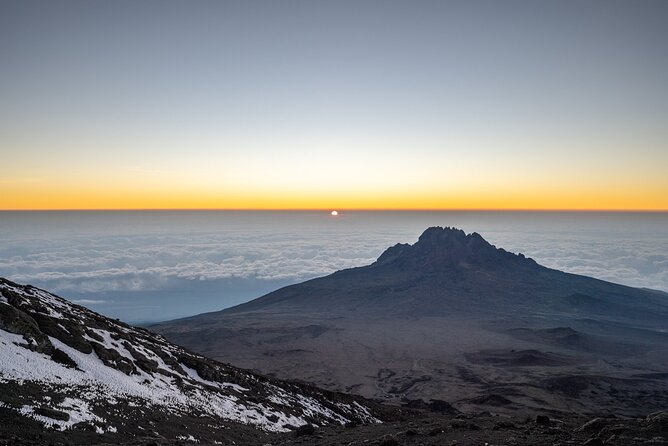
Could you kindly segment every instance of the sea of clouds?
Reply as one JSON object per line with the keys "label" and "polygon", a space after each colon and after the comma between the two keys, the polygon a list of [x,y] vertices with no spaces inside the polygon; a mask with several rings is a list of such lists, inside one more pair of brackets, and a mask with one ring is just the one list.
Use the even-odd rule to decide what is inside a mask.
{"label": "sea of clouds", "polygon": [[399,242],[414,242],[425,227],[433,225],[452,225],[479,232],[492,243],[513,252],[521,252],[546,266],[628,285],[668,291],[668,218],[664,215],[647,217],[648,221],[624,217],[590,216],[586,219],[573,215],[546,218],[540,215],[514,215],[511,219],[498,215],[437,213],[421,214],[385,214],[351,213],[333,218],[326,215],[293,213],[287,219],[283,213],[276,219],[273,213],[238,215],[231,221],[223,214],[200,215],[196,220],[174,218],[168,214],[127,214],[109,222],[105,219],[82,217],[67,224],[47,222],[54,216],[35,213],[9,217],[3,212],[0,222],[9,230],[2,232],[0,251],[0,275],[21,283],[30,283],[56,293],[108,315],[134,322],[161,320],[220,309],[243,302],[285,285],[328,274],[339,269],[370,264],[386,248]]}

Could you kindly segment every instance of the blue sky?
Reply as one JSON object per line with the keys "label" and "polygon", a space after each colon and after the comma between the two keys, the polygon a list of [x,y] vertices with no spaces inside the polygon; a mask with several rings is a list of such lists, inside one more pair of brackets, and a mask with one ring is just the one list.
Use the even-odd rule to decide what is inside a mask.
{"label": "blue sky", "polygon": [[648,1],[225,1],[221,2],[125,1],[5,1],[0,6],[0,151],[3,157],[0,208],[248,207],[614,208],[667,209],[668,121],[668,2]]}

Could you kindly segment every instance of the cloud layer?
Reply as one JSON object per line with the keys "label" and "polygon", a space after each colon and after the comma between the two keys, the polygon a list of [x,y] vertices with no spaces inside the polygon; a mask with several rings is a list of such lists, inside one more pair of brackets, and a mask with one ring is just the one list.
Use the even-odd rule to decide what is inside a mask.
{"label": "cloud layer", "polygon": [[[237,297],[254,298],[267,291],[267,285],[296,282],[331,273],[339,269],[369,264],[386,248],[398,242],[414,242],[425,227],[435,224],[450,225],[448,215],[412,216],[393,219],[353,220],[334,226],[310,222],[306,224],[277,223],[271,219],[250,222],[246,231],[243,224],[215,229],[187,224],[177,224],[168,229],[131,228],[121,225],[111,229],[90,227],[50,233],[48,227],[42,231],[19,229],[4,234],[0,251],[0,275],[22,283],[31,283],[64,295],[76,297],[79,303],[101,310],[113,303],[115,294],[132,295],[136,305],[142,305],[142,296],[164,291],[166,297],[177,288],[193,301],[193,312],[210,310],[226,305],[224,297],[232,294],[231,283],[235,284]],[[510,251],[521,252],[550,267],[634,286],[668,290],[668,234],[656,230],[656,225],[638,231],[617,227],[592,230],[592,224],[560,226],[528,221],[517,223],[466,219],[452,222],[468,231],[478,231],[491,242]],[[220,297],[213,307],[197,307],[198,293],[206,281],[220,286],[205,288]]]}

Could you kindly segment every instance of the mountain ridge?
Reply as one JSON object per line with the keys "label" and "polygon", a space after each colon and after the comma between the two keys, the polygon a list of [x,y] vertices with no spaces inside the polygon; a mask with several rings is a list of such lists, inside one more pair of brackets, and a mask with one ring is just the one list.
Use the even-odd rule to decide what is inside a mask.
{"label": "mountain ridge", "polygon": [[384,251],[373,264],[380,265],[390,263],[394,261],[405,261],[409,258],[421,258],[424,263],[420,266],[434,268],[455,267],[459,264],[471,262],[476,263],[488,263],[492,261],[523,262],[527,265],[533,265],[537,263],[521,254],[514,254],[490,244],[477,232],[466,234],[463,230],[452,227],[439,227],[435,226],[426,229],[419,237],[415,244],[397,244]]}
{"label": "mountain ridge", "polygon": [[[254,431],[286,432],[308,424],[315,425],[380,422],[363,400],[297,383],[290,383],[266,377],[209,359],[172,344],[160,335],[113,320],[33,286],[19,284],[0,278],[0,411],[3,417],[13,419],[26,417],[56,431],[65,431],[88,438],[91,434],[96,441],[106,438],[112,441],[144,434],[148,426],[159,437],[176,439],[189,428],[199,441],[225,438],[228,429],[232,438]],[[180,419],[181,430],[170,424],[174,419]]]}
{"label": "mountain ridge", "polygon": [[[400,314],[438,314],[447,311],[469,311],[473,305],[479,305],[479,311],[498,310],[511,305],[529,310],[536,305],[558,306],[563,299],[575,294],[596,296],[604,292],[610,302],[615,304],[619,315],[623,317],[629,294],[637,300],[634,304],[646,307],[649,318],[657,320],[668,314],[666,307],[657,293],[549,268],[522,254],[515,254],[490,244],[478,233],[467,234],[462,230],[450,227],[430,227],[423,232],[415,244],[397,244],[387,249],[372,264],[337,271],[328,275],[285,287],[248,302],[216,312],[205,313],[209,315],[268,310],[277,312],[282,305],[285,311],[308,312],[315,306],[338,315],[342,313],[353,316],[366,312],[370,314],[391,311]],[[528,299],[527,288],[532,290],[531,300]]]}

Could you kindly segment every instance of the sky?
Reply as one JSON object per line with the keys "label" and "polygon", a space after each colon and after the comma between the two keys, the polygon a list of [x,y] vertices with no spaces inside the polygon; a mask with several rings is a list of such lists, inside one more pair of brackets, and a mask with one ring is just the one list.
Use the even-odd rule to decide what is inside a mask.
{"label": "sky", "polygon": [[664,1],[277,1],[6,1],[0,2],[0,209],[156,209],[167,208],[256,209],[581,209],[668,210],[668,2]]}

